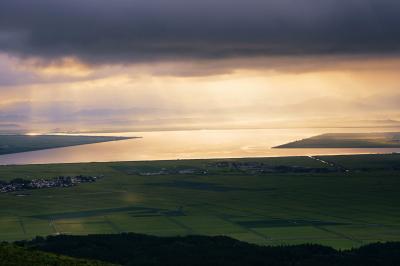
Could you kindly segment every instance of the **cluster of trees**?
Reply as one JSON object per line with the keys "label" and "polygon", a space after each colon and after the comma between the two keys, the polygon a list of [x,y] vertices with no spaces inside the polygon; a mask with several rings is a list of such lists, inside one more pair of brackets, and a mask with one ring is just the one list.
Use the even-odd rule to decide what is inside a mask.
{"label": "cluster of trees", "polygon": [[112,264],[104,262],[73,258],[65,256],[53,254],[48,253],[40,251],[32,250],[5,243],[0,243],[0,265],[9,266],[54,266],[58,265],[67,266],[112,266]]}
{"label": "cluster of trees", "polygon": [[16,242],[19,246],[59,254],[80,258],[100,260],[121,265],[168,265],[174,266],[185,265],[224,265],[241,266],[245,265],[298,266],[331,266],[335,265],[346,266],[354,265],[359,266],[400,265],[400,242],[382,243],[371,244],[355,249],[343,251],[338,251],[332,248],[319,245],[306,245],[271,247],[255,245],[235,240],[231,238],[222,236],[210,237],[204,236],[168,237],[159,237],[129,233],[124,234],[104,235],[72,236],[68,235],[50,236],[46,238],[39,237],[31,241]]}

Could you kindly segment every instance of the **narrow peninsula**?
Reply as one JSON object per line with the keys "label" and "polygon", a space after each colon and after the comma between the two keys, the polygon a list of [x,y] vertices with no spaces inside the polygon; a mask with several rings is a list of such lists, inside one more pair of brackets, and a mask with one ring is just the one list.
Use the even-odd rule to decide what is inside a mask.
{"label": "narrow peninsula", "polygon": [[294,141],[289,143],[274,147],[275,148],[400,148],[400,133],[396,132],[386,132],[382,133],[332,133],[324,134],[312,137],[305,139]]}
{"label": "narrow peninsula", "polygon": [[105,142],[122,140],[134,138],[132,137],[102,136],[88,136],[66,135],[0,135],[0,155],[23,152],[39,150],[72,146]]}

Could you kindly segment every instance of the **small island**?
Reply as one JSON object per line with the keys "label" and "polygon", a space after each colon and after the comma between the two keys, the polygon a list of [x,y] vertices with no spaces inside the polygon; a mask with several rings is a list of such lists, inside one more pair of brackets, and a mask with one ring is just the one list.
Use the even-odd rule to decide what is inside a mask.
{"label": "small island", "polygon": [[400,133],[396,132],[384,132],[382,133],[332,133],[324,134],[292,142],[278,146],[273,148],[400,148]]}

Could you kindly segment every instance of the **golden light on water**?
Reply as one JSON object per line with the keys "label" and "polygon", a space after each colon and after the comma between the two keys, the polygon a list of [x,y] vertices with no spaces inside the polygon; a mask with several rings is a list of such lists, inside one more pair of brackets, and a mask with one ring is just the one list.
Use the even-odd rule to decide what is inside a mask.
{"label": "golden light on water", "polygon": [[[354,148],[342,149],[273,149],[274,146],[328,132],[362,132],[362,129],[351,129],[336,128],[324,129],[264,129],[242,130],[200,130],[144,132],[94,133],[86,135],[125,136],[139,136],[143,138],[138,138],[70,147],[38,151],[5,155],[0,156],[0,164],[32,164],[55,163],[101,162],[108,161],[138,161],[161,160],[192,159],[223,158],[258,157],[295,156],[334,154],[388,153],[400,151],[400,149],[358,149]],[[140,197],[136,195],[126,195],[125,201],[140,201]],[[366,132],[371,132],[371,129],[363,129]],[[382,127],[381,131],[389,131]]]}
{"label": "golden light on water", "polygon": [[44,135],[41,133],[34,132],[30,132],[23,135],[31,136],[35,136]]}

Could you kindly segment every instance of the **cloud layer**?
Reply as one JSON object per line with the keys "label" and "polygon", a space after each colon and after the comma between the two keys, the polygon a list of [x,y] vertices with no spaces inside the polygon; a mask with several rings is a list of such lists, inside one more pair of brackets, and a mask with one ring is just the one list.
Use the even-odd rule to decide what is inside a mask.
{"label": "cloud layer", "polygon": [[195,0],[115,0],[111,1],[107,0],[38,0],[34,1],[14,0],[1,0],[0,5],[0,51],[22,57],[36,57],[46,61],[69,57],[75,57],[87,63],[118,64],[167,60],[217,59],[224,58],[267,56],[340,55],[390,55],[400,53],[400,2],[391,0],[245,0]]}

